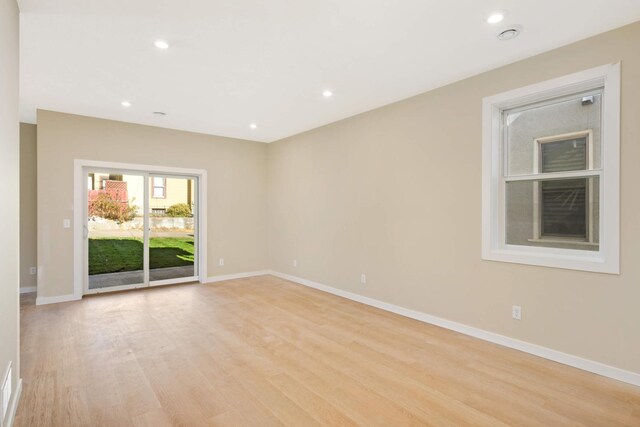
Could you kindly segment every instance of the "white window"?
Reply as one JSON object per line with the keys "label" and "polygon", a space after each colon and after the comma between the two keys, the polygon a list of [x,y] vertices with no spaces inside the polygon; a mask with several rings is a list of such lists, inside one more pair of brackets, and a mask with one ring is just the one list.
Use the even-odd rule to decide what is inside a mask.
{"label": "white window", "polygon": [[[590,245],[595,249],[598,245],[598,235],[595,223],[598,202],[594,188],[594,178],[569,178],[544,181],[533,181],[533,238],[531,242],[554,244],[563,243],[567,246],[583,244]],[[534,172],[542,174],[554,172],[561,177],[563,172],[586,170],[594,170],[594,152],[593,129],[534,139]],[[587,100],[594,97],[582,97]]]}
{"label": "white window", "polygon": [[166,198],[166,179],[162,177],[153,177],[152,180],[153,184],[152,195],[153,198]]}
{"label": "white window", "polygon": [[619,163],[620,71],[619,64],[611,64],[486,98],[483,102],[483,213],[482,259],[619,274]]}

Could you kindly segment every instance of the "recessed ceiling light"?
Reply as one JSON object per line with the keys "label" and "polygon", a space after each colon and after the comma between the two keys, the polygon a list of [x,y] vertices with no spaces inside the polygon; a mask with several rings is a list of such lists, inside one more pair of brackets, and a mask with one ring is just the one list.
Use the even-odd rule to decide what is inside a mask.
{"label": "recessed ceiling light", "polygon": [[323,96],[326,98],[328,98],[332,97],[333,93],[331,90],[324,90],[323,92]]}
{"label": "recessed ceiling light", "polygon": [[521,30],[520,28],[514,28],[516,27],[512,28],[509,28],[501,31],[497,34],[497,38],[502,41],[505,41],[510,40],[515,38],[519,35]]}
{"label": "recessed ceiling light", "polygon": [[169,48],[169,44],[166,41],[162,40],[158,40],[155,42],[155,46],[160,49],[167,49]]}
{"label": "recessed ceiling light", "polygon": [[490,24],[496,24],[500,22],[504,19],[504,13],[502,12],[493,12],[486,20],[486,22]]}
{"label": "recessed ceiling light", "polygon": [[125,100],[126,101],[122,101],[121,104],[122,106],[126,107],[130,107],[131,105],[131,103],[130,102]]}
{"label": "recessed ceiling light", "polygon": [[257,124],[256,123],[252,123],[248,126],[252,129],[256,129],[257,128]]}

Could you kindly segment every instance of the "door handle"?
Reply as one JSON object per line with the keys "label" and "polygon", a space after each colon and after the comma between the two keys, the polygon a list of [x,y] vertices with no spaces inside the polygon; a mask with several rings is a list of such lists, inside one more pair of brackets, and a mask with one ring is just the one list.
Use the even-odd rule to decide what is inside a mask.
{"label": "door handle", "polygon": [[83,225],[83,238],[86,239],[88,238],[89,231],[87,226],[85,225]]}

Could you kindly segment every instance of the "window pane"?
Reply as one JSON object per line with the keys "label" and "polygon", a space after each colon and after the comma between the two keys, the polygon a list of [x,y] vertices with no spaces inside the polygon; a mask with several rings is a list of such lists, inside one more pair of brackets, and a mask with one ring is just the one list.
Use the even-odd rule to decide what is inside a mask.
{"label": "window pane", "polygon": [[[537,139],[590,130],[592,131],[593,157],[593,168],[600,169],[601,147],[601,113],[602,101],[601,90],[577,95],[559,100],[552,100],[545,103],[522,108],[503,111],[503,123],[507,163],[507,174],[512,176],[538,173],[542,170],[535,170],[534,156],[536,152],[535,145]],[[565,161],[576,162],[579,156],[582,160],[582,156],[577,139],[568,141],[566,145],[551,143],[543,143],[541,148],[547,149],[546,144],[556,144],[552,148],[561,151],[549,155],[550,168],[560,168],[558,157],[562,154],[566,157]],[[573,145],[574,140],[577,144],[576,151],[569,150]],[[574,162],[572,166],[564,165],[568,167],[577,168]],[[543,162],[542,154],[539,161]],[[583,153],[586,157],[586,147]]]}
{"label": "window pane", "polygon": [[508,182],[506,186],[506,207],[505,211],[506,227],[506,243],[513,245],[536,246],[586,250],[599,250],[599,177],[588,178],[541,181],[543,180]]}
{"label": "window pane", "polygon": [[153,190],[153,197],[164,197],[164,188],[162,187],[154,187]]}
{"label": "window pane", "polygon": [[587,137],[575,139],[544,143],[541,144],[541,172],[557,172],[579,170],[583,170],[587,169],[587,154],[586,147]]}
{"label": "window pane", "polygon": [[540,212],[541,237],[553,236],[562,237],[578,237],[587,240],[587,179],[572,179],[570,180],[562,180],[542,182],[540,198],[541,207]]}
{"label": "window pane", "polygon": [[153,177],[153,186],[156,187],[163,187],[164,185],[164,178],[160,177]]}

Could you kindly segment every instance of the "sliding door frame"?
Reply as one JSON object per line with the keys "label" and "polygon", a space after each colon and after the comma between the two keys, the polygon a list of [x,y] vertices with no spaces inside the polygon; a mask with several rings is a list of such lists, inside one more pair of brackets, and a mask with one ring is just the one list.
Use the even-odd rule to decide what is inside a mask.
{"label": "sliding door frame", "polygon": [[[83,295],[102,293],[144,288],[148,287],[148,271],[147,267],[149,264],[148,237],[149,219],[147,213],[143,210],[143,266],[142,270],[143,276],[141,282],[93,289],[89,289],[89,238],[88,221],[89,217],[88,212],[88,193],[85,187],[82,197],[83,197],[82,204],[83,208],[82,225],[83,240],[82,245],[82,291]],[[104,173],[134,176],[142,180],[143,192],[143,208],[147,206],[144,200],[147,200],[149,192],[148,185],[148,174],[143,171],[136,171],[128,169],[121,169],[98,167],[82,167],[82,174],[85,181],[88,174],[100,172]]]}
{"label": "sliding door frame", "polygon": [[[196,186],[198,202],[194,213],[196,224],[195,242],[197,254],[194,263],[198,274],[194,277],[201,283],[206,282],[207,274],[206,262],[207,258],[207,170],[150,165],[110,162],[81,159],[74,159],[74,225],[73,229],[74,237],[74,297],[80,299],[84,294],[93,293],[100,293],[120,290],[180,283],[187,281],[193,281],[193,278],[149,282],[148,256],[145,252],[144,270],[145,274],[144,284],[116,286],[109,288],[103,288],[96,292],[85,290],[85,279],[88,273],[87,248],[87,240],[85,236],[85,231],[87,215],[87,181],[84,173],[90,169],[103,169],[143,176],[145,180],[145,198],[148,194],[148,177],[154,175],[183,178],[188,177],[196,180]],[[148,212],[144,211],[145,240],[148,240]]]}
{"label": "sliding door frame", "polygon": [[[155,177],[182,179],[190,179],[194,180],[196,188],[197,200],[196,208],[193,214],[196,233],[194,233],[194,245],[196,249],[196,256],[194,259],[194,271],[200,273],[201,264],[199,255],[200,241],[200,214],[199,210],[200,198],[199,193],[201,177],[194,175],[185,175],[150,172],[146,174],[147,180],[145,200],[149,201],[151,196],[148,192],[151,180]],[[193,276],[170,279],[153,280],[149,277],[151,273],[150,262],[150,251],[149,249],[145,267],[145,283],[149,283],[149,287],[160,286],[168,284],[174,284],[192,282],[197,279],[202,282],[203,278],[198,274]],[[148,231],[145,235],[145,247],[149,247],[152,232],[150,224],[151,207],[149,205],[145,216],[147,220],[146,230]]]}

